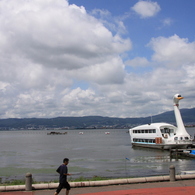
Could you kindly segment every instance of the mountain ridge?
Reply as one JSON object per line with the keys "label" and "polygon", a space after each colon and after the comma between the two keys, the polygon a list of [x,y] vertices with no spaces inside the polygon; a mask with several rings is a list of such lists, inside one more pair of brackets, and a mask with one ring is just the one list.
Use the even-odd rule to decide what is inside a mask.
{"label": "mountain ridge", "polygon": [[[175,118],[174,111],[168,111],[157,115],[145,117],[127,118],[108,117],[100,116],[92,116],[72,117],[70,116],[66,117],[44,118],[16,118],[0,119],[0,130],[19,129],[45,129],[50,128],[48,129],[55,128],[69,129],[100,128],[129,128],[133,126],[150,123],[153,122],[164,122],[168,123],[175,124]],[[188,109],[186,108],[184,109],[180,109],[184,124],[195,124],[195,108]]]}

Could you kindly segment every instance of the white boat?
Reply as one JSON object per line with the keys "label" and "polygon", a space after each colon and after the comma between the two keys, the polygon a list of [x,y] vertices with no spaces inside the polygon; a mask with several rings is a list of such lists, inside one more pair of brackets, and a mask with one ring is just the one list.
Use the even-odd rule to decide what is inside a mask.
{"label": "white boat", "polygon": [[173,96],[174,110],[177,126],[177,127],[167,123],[155,123],[147,124],[135,127],[129,130],[129,132],[131,139],[132,146],[138,146],[145,147],[162,149],[181,148],[187,148],[191,146],[192,144],[192,138],[188,133],[185,128],[183,122],[180,112],[179,107],[179,100],[183,99],[182,95],[177,94]]}

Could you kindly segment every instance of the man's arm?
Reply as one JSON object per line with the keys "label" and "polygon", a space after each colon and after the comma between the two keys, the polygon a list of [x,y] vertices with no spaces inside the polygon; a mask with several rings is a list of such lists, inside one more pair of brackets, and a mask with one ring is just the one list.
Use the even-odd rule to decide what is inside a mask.
{"label": "man's arm", "polygon": [[69,176],[73,174],[65,173],[63,174]]}
{"label": "man's arm", "polygon": [[60,174],[60,167],[61,167],[60,165],[56,171],[57,172]]}

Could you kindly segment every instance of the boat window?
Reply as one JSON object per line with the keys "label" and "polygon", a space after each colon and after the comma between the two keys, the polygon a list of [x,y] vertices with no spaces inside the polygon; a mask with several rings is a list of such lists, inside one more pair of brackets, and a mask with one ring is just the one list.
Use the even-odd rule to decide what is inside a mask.
{"label": "boat window", "polygon": [[175,137],[174,140],[178,140],[178,137]]}
{"label": "boat window", "polygon": [[141,139],[133,138],[133,142],[137,142],[148,143],[155,143],[155,139]]}
{"label": "boat window", "polygon": [[190,138],[186,137],[185,136],[185,140],[188,140]]}
{"label": "boat window", "polygon": [[170,129],[166,127],[167,128],[160,129],[161,131],[161,133],[166,133],[171,134],[169,133],[174,133],[174,129]]}
{"label": "boat window", "polygon": [[170,131],[170,129],[168,128],[164,128],[165,132],[165,133],[169,133]]}
{"label": "boat window", "polygon": [[140,133],[156,133],[156,129],[146,129],[142,130],[133,130],[133,133],[137,133],[135,134]]}

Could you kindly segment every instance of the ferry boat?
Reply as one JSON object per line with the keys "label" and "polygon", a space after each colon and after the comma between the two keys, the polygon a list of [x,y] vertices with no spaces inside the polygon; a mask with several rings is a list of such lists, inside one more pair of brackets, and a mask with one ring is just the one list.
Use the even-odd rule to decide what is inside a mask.
{"label": "ferry boat", "polygon": [[184,149],[190,147],[192,144],[192,138],[188,133],[185,128],[183,122],[180,112],[179,107],[179,101],[184,98],[181,95],[177,94],[173,96],[174,110],[176,121],[177,127],[173,125],[166,123],[155,123],[147,124],[135,127],[129,130],[129,132],[131,139],[132,146],[148,147],[150,148],[167,149],[180,148]]}

